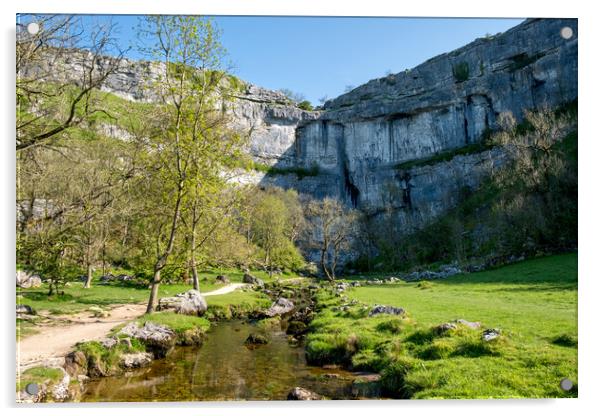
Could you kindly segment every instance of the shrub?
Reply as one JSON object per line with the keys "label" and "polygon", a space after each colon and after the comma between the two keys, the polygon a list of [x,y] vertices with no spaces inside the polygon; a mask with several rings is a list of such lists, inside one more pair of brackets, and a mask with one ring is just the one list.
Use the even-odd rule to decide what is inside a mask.
{"label": "shrub", "polygon": [[300,102],[297,105],[300,109],[308,111],[313,111],[313,107],[311,103],[309,101],[305,100]]}
{"label": "shrub", "polygon": [[468,80],[469,76],[469,68],[468,63],[463,61],[453,66],[453,75],[457,83],[460,83],[465,81]]}

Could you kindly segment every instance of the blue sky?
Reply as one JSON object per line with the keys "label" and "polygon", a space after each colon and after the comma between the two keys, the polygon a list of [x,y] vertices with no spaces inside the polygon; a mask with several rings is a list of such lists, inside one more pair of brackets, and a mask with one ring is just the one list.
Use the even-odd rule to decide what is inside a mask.
{"label": "blue sky", "polygon": [[[327,95],[331,99],[344,92],[347,85],[357,86],[372,79],[383,76],[389,71],[395,73],[413,67],[438,54],[450,51],[488,33],[493,34],[504,31],[520,23],[522,19],[373,18],[299,17],[275,17],[217,16],[213,19],[222,31],[222,42],[228,52],[228,59],[233,65],[233,72],[242,79],[272,89],[286,88],[302,94],[316,105],[320,97]],[[119,27],[118,36],[123,48],[135,44],[137,16],[111,16],[112,21]],[[109,17],[94,16],[86,19],[103,21]],[[138,57],[136,51],[132,50],[129,55],[134,58]]]}

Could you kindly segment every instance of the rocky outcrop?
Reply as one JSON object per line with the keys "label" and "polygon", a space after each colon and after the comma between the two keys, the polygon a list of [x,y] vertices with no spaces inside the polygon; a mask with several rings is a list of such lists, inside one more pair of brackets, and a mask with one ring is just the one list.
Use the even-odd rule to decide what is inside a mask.
{"label": "rocky outcrop", "polygon": [[284,298],[278,298],[271,306],[266,312],[267,317],[272,317],[285,314],[292,311],[294,308],[294,304],[291,300]]}
{"label": "rocky outcrop", "polygon": [[370,317],[381,314],[398,315],[405,315],[405,312],[406,313],[404,309],[405,308],[382,305],[378,305],[373,307],[369,313]]}

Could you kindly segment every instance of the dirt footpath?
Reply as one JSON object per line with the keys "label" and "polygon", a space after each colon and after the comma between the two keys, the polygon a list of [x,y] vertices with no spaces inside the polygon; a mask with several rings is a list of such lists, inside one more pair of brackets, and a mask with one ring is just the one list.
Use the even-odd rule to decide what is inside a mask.
{"label": "dirt footpath", "polygon": [[[17,362],[21,369],[24,369],[47,362],[61,359],[72,350],[73,346],[79,342],[98,340],[105,338],[112,328],[137,318],[144,314],[146,310],[146,303],[120,305],[110,311],[110,316],[106,318],[93,317],[90,311],[85,311],[78,314],[52,317],[53,323],[40,325],[35,328],[40,332],[26,337],[17,343]],[[249,285],[242,283],[233,283],[210,292],[203,293],[203,296],[212,296],[226,294]]]}

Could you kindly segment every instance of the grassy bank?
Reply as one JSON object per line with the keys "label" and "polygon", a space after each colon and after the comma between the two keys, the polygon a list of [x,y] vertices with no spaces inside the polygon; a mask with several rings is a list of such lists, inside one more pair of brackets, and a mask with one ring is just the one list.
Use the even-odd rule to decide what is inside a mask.
{"label": "grassy bank", "polygon": [[[447,398],[574,397],[578,391],[563,392],[559,387],[560,379],[566,376],[577,383],[577,254],[567,254],[531,260],[489,271],[459,276],[430,284],[412,283],[354,288],[339,297],[324,291],[320,296],[320,310],[312,325],[306,348],[308,359],[315,364],[340,364],[358,369],[381,372],[383,386],[392,396],[419,398]],[[380,315],[368,317],[369,310],[376,303],[406,308],[407,317]],[[439,332],[436,326],[456,319],[481,322],[481,330],[460,325],[454,330]],[[499,328],[503,336],[488,342],[481,339],[482,329]]]}

